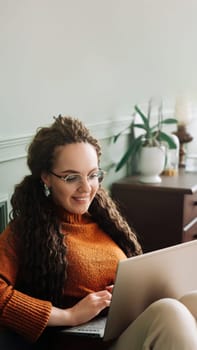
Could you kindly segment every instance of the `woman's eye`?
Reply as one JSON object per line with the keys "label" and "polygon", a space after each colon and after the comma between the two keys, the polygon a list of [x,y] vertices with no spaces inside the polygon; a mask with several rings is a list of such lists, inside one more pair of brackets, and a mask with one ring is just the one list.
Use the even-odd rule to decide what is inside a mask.
{"label": "woman's eye", "polygon": [[99,178],[98,177],[98,172],[96,172],[89,175],[90,180],[91,179]]}
{"label": "woman's eye", "polygon": [[64,178],[66,182],[75,182],[80,181],[80,176],[78,175],[73,175],[75,174],[71,175],[73,174],[69,175],[68,175]]}

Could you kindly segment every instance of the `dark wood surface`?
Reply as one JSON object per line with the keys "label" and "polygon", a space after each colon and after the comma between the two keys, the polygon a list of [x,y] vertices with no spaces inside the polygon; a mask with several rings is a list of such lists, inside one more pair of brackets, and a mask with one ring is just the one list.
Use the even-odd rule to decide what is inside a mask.
{"label": "dark wood surface", "polygon": [[197,174],[180,171],[178,175],[172,177],[168,176],[162,176],[162,182],[158,184],[144,184],[139,182],[138,177],[130,177],[124,178],[112,184],[112,196],[118,203],[123,214],[127,219],[131,227],[134,228],[145,252],[162,248],[196,238],[197,236]]}
{"label": "dark wood surface", "polygon": [[152,184],[148,184],[142,183],[139,181],[139,177],[137,176],[126,177],[118,181],[117,182],[117,183],[130,189],[134,187],[134,188],[138,187],[139,190],[148,191],[150,190],[155,191],[160,191],[158,192],[165,191],[173,191],[173,192],[177,191],[179,192],[191,194],[197,192],[197,173],[186,172],[182,170],[183,171],[180,170],[178,174],[174,176],[161,176],[161,180],[162,179],[161,183]]}

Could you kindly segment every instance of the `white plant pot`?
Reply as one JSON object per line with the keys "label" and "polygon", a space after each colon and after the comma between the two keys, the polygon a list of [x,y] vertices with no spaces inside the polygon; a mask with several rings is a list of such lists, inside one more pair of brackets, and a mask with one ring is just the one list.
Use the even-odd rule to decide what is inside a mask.
{"label": "white plant pot", "polygon": [[138,169],[140,174],[139,179],[140,182],[147,183],[160,183],[162,178],[158,175],[160,175],[164,169],[165,163],[166,149],[163,145],[159,147],[143,147],[140,152],[139,157]]}

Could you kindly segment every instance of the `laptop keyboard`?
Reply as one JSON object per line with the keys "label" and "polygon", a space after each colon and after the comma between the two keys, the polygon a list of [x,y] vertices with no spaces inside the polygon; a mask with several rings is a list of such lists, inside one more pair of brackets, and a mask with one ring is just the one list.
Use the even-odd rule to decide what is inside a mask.
{"label": "laptop keyboard", "polygon": [[104,333],[105,326],[106,322],[106,317],[100,317],[102,318],[97,318],[86,323],[81,325],[67,328],[67,329],[64,330],[69,333],[80,333],[95,334],[99,334],[103,335]]}

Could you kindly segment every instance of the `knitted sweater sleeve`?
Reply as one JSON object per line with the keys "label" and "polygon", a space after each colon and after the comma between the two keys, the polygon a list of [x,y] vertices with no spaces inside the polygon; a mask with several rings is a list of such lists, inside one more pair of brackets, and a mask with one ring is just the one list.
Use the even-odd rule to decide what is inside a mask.
{"label": "knitted sweater sleeve", "polygon": [[9,228],[9,226],[0,236],[0,326],[6,327],[16,332],[32,342],[36,341],[42,333],[46,326],[49,318],[52,306],[50,302],[37,299],[29,296],[14,289],[16,279],[18,272],[18,258],[13,244]]}

